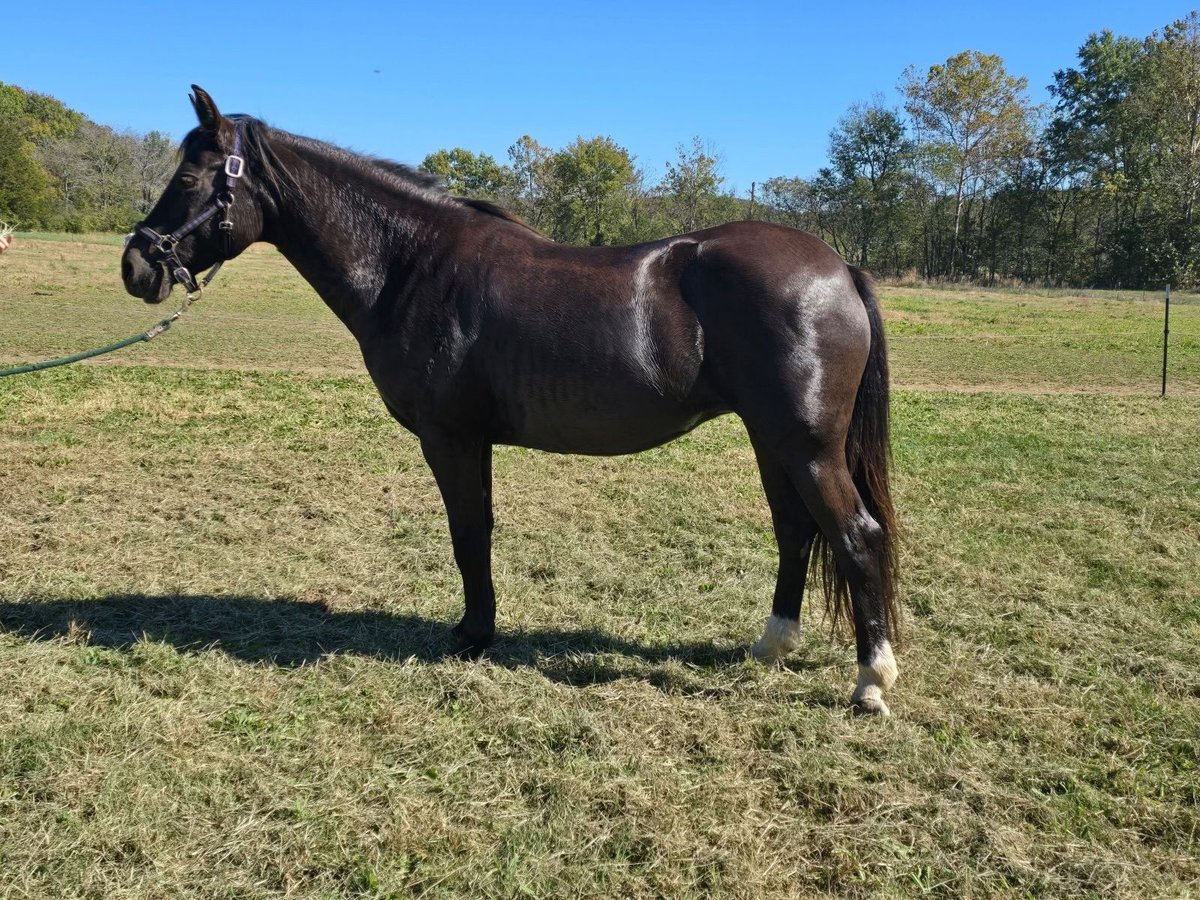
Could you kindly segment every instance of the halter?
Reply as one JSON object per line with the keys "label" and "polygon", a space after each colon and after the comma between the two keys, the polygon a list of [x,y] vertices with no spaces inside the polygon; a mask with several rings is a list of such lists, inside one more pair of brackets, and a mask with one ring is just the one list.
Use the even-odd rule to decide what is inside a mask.
{"label": "halter", "polygon": [[[201,290],[211,282],[224,262],[232,256],[232,223],[230,211],[234,201],[234,187],[245,171],[245,160],[240,156],[241,132],[240,123],[235,122],[232,151],[224,159],[225,190],[215,194],[203,211],[170,234],[162,235],[142,223],[135,226],[135,233],[145,237],[163,256],[174,282],[182,284],[187,290],[189,297],[200,294]],[[219,212],[223,212],[223,220],[218,224],[223,236],[225,257],[214,264],[202,281],[198,283],[193,275],[182,263],[177,254],[177,246],[181,241]]]}

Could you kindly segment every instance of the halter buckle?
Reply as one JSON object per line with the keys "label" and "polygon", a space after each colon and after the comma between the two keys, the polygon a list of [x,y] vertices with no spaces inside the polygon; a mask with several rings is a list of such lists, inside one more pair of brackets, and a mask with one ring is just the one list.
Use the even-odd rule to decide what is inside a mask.
{"label": "halter buckle", "polygon": [[234,179],[242,177],[245,165],[244,159],[240,156],[232,154],[225,158],[224,172],[227,176]]}

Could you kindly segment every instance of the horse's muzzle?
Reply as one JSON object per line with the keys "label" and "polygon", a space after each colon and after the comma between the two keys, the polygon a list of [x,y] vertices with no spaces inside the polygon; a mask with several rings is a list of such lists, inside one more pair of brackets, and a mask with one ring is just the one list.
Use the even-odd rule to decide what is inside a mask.
{"label": "horse's muzzle", "polygon": [[154,263],[147,259],[143,248],[136,246],[137,241],[131,241],[122,255],[121,270],[123,283],[128,293],[150,304],[162,303],[170,295],[173,284],[166,266],[160,263]]}

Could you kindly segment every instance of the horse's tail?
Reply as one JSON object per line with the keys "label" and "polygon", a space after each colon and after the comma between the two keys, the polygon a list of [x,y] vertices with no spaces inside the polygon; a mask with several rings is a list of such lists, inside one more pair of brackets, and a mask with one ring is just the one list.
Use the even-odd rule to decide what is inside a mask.
{"label": "horse's tail", "polygon": [[[880,596],[889,638],[897,643],[899,619],[896,603],[896,585],[898,574],[897,521],[890,490],[889,381],[887,354],[882,319],[871,275],[850,265],[850,273],[868,316],[870,327],[870,349],[865,369],[858,388],[845,447],[847,464],[857,490],[867,510],[880,527]],[[826,612],[834,627],[844,618],[853,632],[854,624],[847,578],[839,568],[832,547],[819,532],[813,547],[814,569],[818,572],[825,598]]]}

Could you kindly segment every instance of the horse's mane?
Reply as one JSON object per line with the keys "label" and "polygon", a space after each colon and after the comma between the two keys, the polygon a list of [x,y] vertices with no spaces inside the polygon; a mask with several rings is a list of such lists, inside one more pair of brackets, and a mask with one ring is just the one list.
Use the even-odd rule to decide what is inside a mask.
{"label": "horse's mane", "polygon": [[498,204],[488,200],[463,197],[455,197],[454,199],[467,206],[479,211],[508,221],[540,234],[534,227],[519,217]]}
{"label": "horse's mane", "polygon": [[369,163],[406,181],[415,182],[438,191],[443,195],[456,202],[479,211],[520,225],[530,230],[536,230],[522,219],[495,202],[484,199],[466,197],[449,194],[442,180],[434,174],[391,160],[375,157],[361,157]]}
{"label": "horse's mane", "polygon": [[[421,195],[427,199],[468,208],[515,224],[537,233],[536,229],[498,204],[487,200],[457,196],[450,193],[438,176],[396,161],[359,154],[331,144],[274,128],[250,115],[230,116],[241,125],[243,155],[261,180],[282,195],[295,193],[300,189],[295,177],[271,146],[270,141],[274,140],[298,150],[304,150],[329,162],[342,165],[384,187]],[[184,138],[183,149],[188,149],[189,142],[199,139],[197,129]]]}

